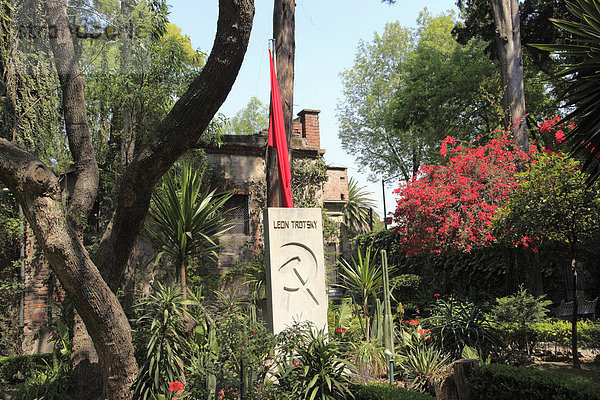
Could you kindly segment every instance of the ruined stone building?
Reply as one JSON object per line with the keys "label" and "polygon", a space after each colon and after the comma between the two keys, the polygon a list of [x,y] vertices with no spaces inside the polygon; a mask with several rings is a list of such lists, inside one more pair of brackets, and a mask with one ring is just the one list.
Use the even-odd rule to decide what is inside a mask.
{"label": "ruined stone building", "polygon": [[[235,225],[223,239],[225,245],[220,249],[219,266],[223,270],[249,259],[252,255],[260,253],[262,249],[262,210],[265,206],[265,184],[266,180],[265,161],[267,135],[265,131],[252,135],[224,135],[222,146],[212,146],[205,148],[208,162],[224,173],[225,189],[235,193],[225,208],[233,210],[227,214],[227,219]],[[305,109],[298,113],[293,125],[292,158],[296,160],[321,160],[325,152],[320,146],[319,110]],[[323,184],[318,195],[321,203],[330,219],[340,225],[343,220],[342,206],[348,201],[348,182],[347,169],[342,167],[327,167],[328,180]],[[349,244],[342,226],[339,234],[326,241],[326,263],[331,268],[339,255],[348,251]]]}

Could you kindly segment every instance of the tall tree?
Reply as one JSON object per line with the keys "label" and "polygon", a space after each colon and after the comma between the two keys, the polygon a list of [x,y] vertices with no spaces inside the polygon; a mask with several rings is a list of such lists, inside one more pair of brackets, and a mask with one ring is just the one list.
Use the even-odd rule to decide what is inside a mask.
{"label": "tall tree", "polygon": [[269,112],[268,107],[264,104],[256,97],[252,97],[244,108],[237,112],[235,116],[230,121],[230,125],[228,129],[232,134],[245,135],[249,135],[258,133],[268,127],[269,119]]}
{"label": "tall tree", "polygon": [[503,88],[503,95],[502,100],[505,117],[504,124],[506,128],[512,128],[515,145],[524,151],[528,150],[528,143],[525,100],[523,62],[522,53],[519,0],[490,0],[492,7],[496,31],[496,39],[500,72]]}
{"label": "tall tree", "polygon": [[368,166],[373,173],[393,176],[401,173],[405,179],[410,179],[419,162],[413,162],[413,158],[420,159],[422,144],[420,140],[406,132],[395,131],[386,124],[386,111],[396,92],[401,89],[404,72],[403,68],[413,49],[415,39],[413,33],[396,22],[386,24],[383,34],[375,33],[372,42],[360,41],[352,68],[341,72],[343,88],[343,100],[337,104],[337,116],[340,127],[338,134],[344,149],[356,157],[360,164]]}
{"label": "tall tree", "polygon": [[[129,323],[113,291],[119,287],[135,241],[144,223],[154,186],[176,160],[196,143],[227,96],[239,71],[249,39],[254,11],[252,0],[220,0],[217,32],[211,55],[202,71],[160,124],[149,136],[146,144],[136,148],[132,160],[125,170],[119,185],[114,214],[95,254],[90,256],[83,245],[79,223],[62,208],[62,196],[58,180],[49,167],[32,154],[22,150],[9,140],[0,139],[0,179],[14,194],[34,232],[38,242],[85,324],[97,350],[103,378],[103,399],[132,399],[130,387],[137,374],[137,367],[133,353]],[[72,40],[66,17],[66,1],[46,0],[48,18],[52,18],[60,32],[55,43],[58,69],[65,65],[66,74],[73,72]],[[99,170],[93,165],[80,165],[90,161],[88,151],[91,145],[85,133],[77,130],[66,130],[72,143],[70,150],[80,172],[77,180],[86,173],[96,174]],[[82,214],[96,196],[92,184],[76,183],[76,200],[71,208]],[[66,92],[84,103],[83,86],[75,81],[72,92]],[[64,113],[73,112],[74,124],[81,120],[80,108],[65,110],[70,106],[63,102]]]}
{"label": "tall tree", "polygon": [[[274,0],[273,21],[273,36],[275,43],[274,53],[276,60],[277,78],[280,90],[288,150],[290,169],[292,165],[292,153],[291,149],[293,116],[293,91],[295,48],[295,0]],[[277,167],[277,155],[273,147],[268,147],[267,168],[267,203],[269,207],[277,207],[281,205]]]}

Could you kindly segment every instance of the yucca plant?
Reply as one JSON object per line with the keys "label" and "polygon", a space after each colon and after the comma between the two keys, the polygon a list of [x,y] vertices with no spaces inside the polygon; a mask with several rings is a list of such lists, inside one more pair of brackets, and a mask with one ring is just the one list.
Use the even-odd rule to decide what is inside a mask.
{"label": "yucca plant", "polygon": [[354,299],[354,303],[362,307],[362,313],[364,317],[364,323],[363,327],[366,341],[370,341],[370,335],[371,313],[369,309],[369,302],[372,298],[376,298],[378,294],[382,289],[383,282],[382,271],[379,265],[376,264],[377,252],[372,253],[372,248],[368,246],[364,252],[359,248],[357,252],[357,258],[352,257],[352,262],[348,263],[346,260],[342,259],[340,263],[341,269],[341,287],[347,290]]}
{"label": "yucca plant", "polygon": [[134,330],[133,334],[139,368],[138,376],[133,386],[138,399],[145,400],[165,392],[165,385],[169,382],[182,380],[183,366],[190,349],[190,343],[187,339],[184,306],[193,302],[184,299],[179,289],[156,283],[153,287],[152,293],[136,303],[136,312],[139,316],[133,322]]}
{"label": "yucca plant", "polygon": [[231,195],[227,194],[217,195],[214,190],[208,189],[202,190],[202,184],[203,174],[193,171],[191,163],[185,163],[179,175],[172,170],[165,179],[160,190],[156,191],[152,199],[152,205],[148,214],[148,224],[143,236],[150,240],[160,251],[157,259],[166,254],[174,264],[176,273],[180,282],[182,294],[185,299],[187,293],[186,276],[186,269],[192,261],[206,256],[213,259],[217,257],[216,249],[220,246],[218,240],[229,228],[222,218],[222,208]]}
{"label": "yucca plant", "polygon": [[291,391],[297,399],[310,400],[316,399],[321,400],[332,400],[353,399],[354,397],[348,387],[351,381],[349,375],[353,369],[350,363],[338,357],[339,351],[337,343],[329,339],[323,330],[309,329],[305,337],[305,345],[297,348],[294,362],[285,368],[283,373],[278,376],[280,383],[286,389]]}
{"label": "yucca plant", "polygon": [[572,21],[549,19],[557,26],[569,32],[572,38],[567,44],[536,44],[535,47],[561,55],[569,62],[562,67],[558,75],[566,80],[570,84],[564,96],[565,106],[572,110],[564,120],[577,121],[577,126],[566,139],[574,151],[584,156],[586,160],[584,167],[590,174],[589,182],[595,181],[600,174],[600,164],[597,160],[600,156],[600,92],[598,88],[600,84],[600,39],[600,0],[576,0],[566,2],[568,10],[573,17]]}

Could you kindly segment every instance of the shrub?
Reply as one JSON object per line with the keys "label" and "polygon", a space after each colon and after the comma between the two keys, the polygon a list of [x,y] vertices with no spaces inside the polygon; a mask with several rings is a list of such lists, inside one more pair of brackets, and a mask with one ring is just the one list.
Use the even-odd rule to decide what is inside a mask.
{"label": "shrub", "polygon": [[299,347],[296,352],[296,356],[292,363],[284,366],[282,371],[277,378],[283,390],[291,392],[299,399],[340,400],[354,397],[348,388],[350,381],[349,372],[352,372],[352,367],[346,360],[340,359],[337,343],[326,335],[323,330],[315,331],[311,328],[305,336],[304,345]]}
{"label": "shrub", "polygon": [[[563,320],[546,320],[548,321],[539,322],[531,325],[531,329],[534,331],[541,342],[553,342],[565,346],[569,346],[571,342],[571,322]],[[578,336],[583,348],[600,348],[600,323],[596,321],[578,321]]]}
{"label": "shrub", "polygon": [[358,400],[426,400],[435,399],[430,394],[412,391],[395,386],[370,383],[370,384],[358,386],[358,388],[355,392],[355,399]]}
{"label": "shrub", "polygon": [[22,376],[21,380],[32,376],[35,371],[43,370],[47,364],[52,363],[52,353],[48,354],[37,354],[18,356],[0,357],[0,382],[5,383],[12,383],[18,380],[17,377],[20,372]]}
{"label": "shrub", "polygon": [[541,371],[520,367],[514,367],[497,364],[477,366],[469,379],[472,389],[473,399],[490,400],[520,399],[535,400],[593,400],[600,399],[600,384],[581,378],[565,377],[550,371]]}
{"label": "shrub", "polygon": [[19,388],[16,398],[23,400],[36,400],[40,399],[51,400],[66,400],[71,398],[68,394],[69,388],[69,363],[67,359],[59,358],[57,354],[53,352],[50,364],[44,361],[44,368],[32,371],[32,375]]}

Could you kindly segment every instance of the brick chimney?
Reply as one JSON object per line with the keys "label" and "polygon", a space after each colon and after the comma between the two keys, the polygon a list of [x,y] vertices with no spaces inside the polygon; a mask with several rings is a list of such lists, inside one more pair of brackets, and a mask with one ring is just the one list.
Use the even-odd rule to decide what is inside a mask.
{"label": "brick chimney", "polygon": [[304,109],[298,113],[299,120],[300,124],[300,135],[304,143],[306,143],[306,147],[320,149],[320,144],[319,115],[320,110]]}

